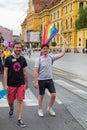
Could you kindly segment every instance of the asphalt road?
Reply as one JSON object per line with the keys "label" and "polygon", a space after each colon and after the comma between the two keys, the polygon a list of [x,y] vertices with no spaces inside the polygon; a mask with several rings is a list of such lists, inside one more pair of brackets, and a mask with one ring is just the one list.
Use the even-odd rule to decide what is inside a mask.
{"label": "asphalt road", "polygon": [[[26,94],[26,98],[24,102],[23,119],[25,122],[27,126],[26,126],[25,130],[84,130],[84,129],[80,124],[72,115],[67,108],[60,100],[57,95],[56,103],[55,101],[54,107],[53,107],[56,113],[56,117],[52,117],[48,114],[46,110],[48,105],[49,99],[49,94],[46,90],[46,93],[44,99],[43,106],[43,110],[45,115],[44,118],[42,118],[38,117],[37,113],[38,107],[38,90],[36,90],[33,86],[33,68],[34,64],[32,62],[28,62],[28,66],[29,82],[29,89]],[[14,116],[11,118],[9,118],[8,114],[9,108],[7,104],[7,102],[6,97],[4,100],[0,99],[0,130],[16,130],[16,129],[20,130],[21,128],[16,124],[17,122],[17,103],[15,100],[15,104],[14,108],[15,108],[14,112]],[[0,75],[0,82],[1,87],[0,85],[1,89],[3,85],[3,75]],[[54,77],[55,80],[59,78],[58,77]],[[58,90],[57,88],[57,94],[58,92],[59,94]],[[57,85],[55,86],[57,87]],[[62,92],[62,89],[61,90]]]}

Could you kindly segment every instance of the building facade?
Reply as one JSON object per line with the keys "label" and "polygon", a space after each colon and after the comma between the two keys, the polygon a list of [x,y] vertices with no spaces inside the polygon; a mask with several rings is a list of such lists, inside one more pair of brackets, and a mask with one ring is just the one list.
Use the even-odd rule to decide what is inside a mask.
{"label": "building facade", "polygon": [[[31,32],[40,32],[40,42],[42,42],[43,32],[44,34],[45,27],[47,24],[49,20],[54,24],[55,24],[56,28],[58,28],[59,32],[67,39],[67,46],[68,50],[72,51],[73,52],[78,52],[76,51],[82,52],[83,48],[87,47],[87,29],[83,29],[79,31],[76,31],[75,26],[76,19],[78,18],[78,11],[80,7],[84,7],[87,6],[87,0],[38,0],[29,0],[29,4],[28,2],[29,7],[27,15],[24,21],[21,26],[22,28],[22,41],[25,42],[32,42],[33,44],[33,41],[29,41],[28,39],[30,35],[28,34]],[[57,46],[55,47],[60,48],[61,48],[63,44],[63,40],[61,36],[60,38],[60,35],[56,35],[52,40],[52,41],[56,42]]]}
{"label": "building facade", "polygon": [[10,42],[12,41],[13,31],[7,28],[0,26],[0,32],[2,33],[2,37],[3,36],[5,41]]}
{"label": "building facade", "polygon": [[21,36],[17,35],[13,35],[12,40],[14,42],[21,42]]}

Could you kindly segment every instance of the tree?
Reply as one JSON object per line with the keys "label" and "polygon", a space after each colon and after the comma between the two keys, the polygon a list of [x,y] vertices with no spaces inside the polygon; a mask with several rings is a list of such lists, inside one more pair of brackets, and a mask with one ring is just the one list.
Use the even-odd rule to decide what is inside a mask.
{"label": "tree", "polygon": [[75,24],[76,28],[76,30],[82,29],[83,28],[87,28],[87,7],[83,8],[80,8],[78,14],[79,15],[78,19],[77,19]]}
{"label": "tree", "polygon": [[56,46],[56,42],[51,42],[52,47],[53,46]]}

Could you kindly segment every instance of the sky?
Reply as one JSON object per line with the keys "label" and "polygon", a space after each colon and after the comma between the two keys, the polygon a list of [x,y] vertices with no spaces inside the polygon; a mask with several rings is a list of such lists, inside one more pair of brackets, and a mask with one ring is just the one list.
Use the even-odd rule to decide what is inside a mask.
{"label": "sky", "polygon": [[6,27],[7,28],[13,30],[13,34],[16,35],[20,35],[21,31],[21,25],[25,18],[27,14],[28,8],[28,1],[30,0],[0,0],[0,26]]}

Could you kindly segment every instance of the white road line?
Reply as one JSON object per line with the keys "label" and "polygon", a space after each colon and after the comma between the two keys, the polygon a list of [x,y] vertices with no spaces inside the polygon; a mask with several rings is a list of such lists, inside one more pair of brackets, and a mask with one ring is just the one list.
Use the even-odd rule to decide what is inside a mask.
{"label": "white road line", "polygon": [[0,90],[4,89],[3,88],[3,85],[1,81],[0,82]]}
{"label": "white road line", "polygon": [[0,107],[9,107],[8,104],[7,99],[6,98],[2,98],[1,100],[0,98]]}
{"label": "white road line", "polygon": [[80,79],[70,79],[73,81],[82,85],[86,86],[87,88],[87,82]]}
{"label": "white road line", "polygon": [[60,85],[64,88],[74,93],[82,98],[87,100],[87,92],[84,91],[78,88],[77,88],[70,84],[62,80],[54,80],[54,82]]}
{"label": "white road line", "polygon": [[[28,89],[29,90],[26,90],[24,104],[27,106],[34,106],[38,105],[38,100],[37,99],[32,92]],[[0,107],[8,107],[8,104],[6,96],[5,98],[0,99]],[[3,88],[3,85],[1,81],[0,83],[0,90],[4,89]]]}
{"label": "white road line", "polygon": [[[36,97],[34,95],[30,89],[26,90],[24,104],[27,106],[37,106],[38,105],[38,101]],[[8,103],[6,97],[1,99],[0,100],[0,107],[8,107]],[[58,104],[62,104],[62,102],[57,98],[56,97],[56,101]],[[0,90],[3,89],[3,85],[1,81],[0,84]],[[49,94],[49,92],[47,91],[48,96]]]}
{"label": "white road line", "polygon": [[[1,99],[0,100],[0,107],[8,107],[8,105],[7,98],[5,97]],[[0,82],[0,90],[4,89],[3,88],[3,85],[1,81]]]}
{"label": "white road line", "polygon": [[34,95],[30,89],[27,89],[25,94],[25,98],[24,103],[26,106],[37,106],[38,105],[38,101],[36,97]]}

